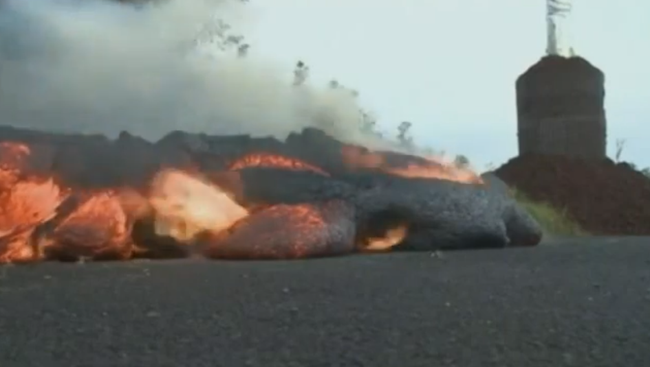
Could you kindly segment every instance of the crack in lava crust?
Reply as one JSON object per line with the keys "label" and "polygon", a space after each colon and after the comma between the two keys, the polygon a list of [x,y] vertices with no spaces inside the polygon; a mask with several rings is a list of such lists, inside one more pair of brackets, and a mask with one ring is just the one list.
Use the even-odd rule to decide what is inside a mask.
{"label": "crack in lava crust", "polygon": [[250,153],[234,161],[228,168],[228,170],[239,170],[250,167],[265,168],[273,168],[290,170],[295,171],[307,171],[319,174],[325,176],[330,176],[330,174],[320,168],[298,159],[277,154],[265,153]]}

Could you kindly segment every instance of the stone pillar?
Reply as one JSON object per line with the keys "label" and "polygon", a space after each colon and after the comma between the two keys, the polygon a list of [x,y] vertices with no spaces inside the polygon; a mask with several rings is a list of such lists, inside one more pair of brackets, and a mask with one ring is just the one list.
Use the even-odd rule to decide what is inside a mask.
{"label": "stone pillar", "polygon": [[581,57],[545,56],[518,78],[516,82],[519,155],[530,154],[562,155],[590,159],[606,159],[606,119],[604,105],[605,90],[603,72]]}

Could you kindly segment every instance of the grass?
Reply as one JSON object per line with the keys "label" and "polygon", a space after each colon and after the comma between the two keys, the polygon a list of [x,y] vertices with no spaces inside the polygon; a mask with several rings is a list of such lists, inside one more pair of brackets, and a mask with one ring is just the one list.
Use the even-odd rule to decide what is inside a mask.
{"label": "grass", "polygon": [[513,194],[515,198],[538,222],[547,234],[556,235],[584,236],[588,234],[574,221],[570,217],[564,209],[560,209],[544,202],[537,202],[530,199],[523,193],[513,189]]}

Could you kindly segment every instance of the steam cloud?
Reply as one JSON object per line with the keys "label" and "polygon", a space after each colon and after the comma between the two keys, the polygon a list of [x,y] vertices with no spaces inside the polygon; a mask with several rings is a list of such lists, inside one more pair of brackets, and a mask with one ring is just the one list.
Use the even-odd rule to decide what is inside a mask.
{"label": "steam cloud", "polygon": [[359,132],[359,114],[355,100],[346,94],[323,86],[319,88],[308,86],[292,87],[292,76],[266,61],[251,57],[237,58],[236,53],[222,55],[217,59],[192,54],[193,41],[204,23],[211,18],[207,15],[237,10],[229,0],[172,0],[156,6],[135,7],[101,0],[7,0],[0,3],[0,124],[51,131],[85,133],[101,133],[113,137],[123,130],[154,140],[173,130],[219,134],[249,133],[256,136],[271,135],[282,138],[290,132],[306,126],[318,126],[338,137],[357,142],[368,139]]}

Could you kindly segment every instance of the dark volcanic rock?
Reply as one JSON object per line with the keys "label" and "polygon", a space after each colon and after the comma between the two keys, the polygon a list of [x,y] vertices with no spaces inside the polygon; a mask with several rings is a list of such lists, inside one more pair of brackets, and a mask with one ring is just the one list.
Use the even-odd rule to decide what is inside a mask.
{"label": "dark volcanic rock", "polygon": [[292,154],[301,158],[310,163],[314,164],[335,175],[348,171],[342,159],[342,149],[344,144],[327,135],[323,131],[311,128],[307,128],[299,133],[292,133],[287,137],[286,142],[287,148]]}
{"label": "dark volcanic rock", "polygon": [[288,149],[284,143],[274,138],[269,137],[259,138],[254,138],[249,135],[214,136],[203,134],[193,134],[180,131],[173,131],[162,138],[155,144],[159,148],[163,147],[168,150],[176,151],[179,150],[190,154],[199,168],[209,171],[222,170],[226,169],[232,161],[245,155],[251,153],[288,154]]}
{"label": "dark volcanic rock", "polygon": [[337,200],[352,201],[357,192],[353,186],[342,181],[307,171],[296,171],[267,168],[247,168],[240,171],[242,186],[242,194],[245,201],[254,205],[265,204],[293,204]]}
{"label": "dark volcanic rock", "polygon": [[362,228],[371,227],[376,220],[398,223],[408,223],[408,236],[395,250],[425,250],[475,248],[495,248],[511,246],[536,245],[541,240],[542,232],[537,223],[510,197],[494,191],[484,186],[463,184],[449,181],[416,179],[386,178],[382,184],[361,193],[356,199]]}
{"label": "dark volcanic rock", "polygon": [[135,221],[132,231],[132,238],[136,246],[133,254],[135,258],[158,259],[165,259],[184,258],[191,255],[192,248],[184,244],[169,236],[156,234],[153,218],[148,217]]}
{"label": "dark volcanic rock", "polygon": [[27,144],[4,141],[0,141],[0,172],[6,170],[19,169],[21,174],[25,176],[46,174],[52,171],[56,155],[56,148],[48,144],[38,143]]}
{"label": "dark volcanic rock", "polygon": [[505,196],[504,200],[510,204],[508,209],[504,213],[504,220],[506,225],[508,236],[512,244],[517,245],[533,245],[538,243],[543,230],[539,224],[513,197],[513,193],[511,188],[493,172],[488,172],[481,175],[481,177],[488,189],[499,195]]}
{"label": "dark volcanic rock", "polygon": [[188,153],[170,145],[159,146],[123,131],[117,140],[111,140],[101,135],[57,134],[0,126],[0,142],[19,142],[27,144],[32,151],[29,168],[43,171],[42,167],[46,167],[55,173],[55,177],[66,185],[76,188],[112,188],[120,186],[129,186],[140,187],[156,172],[162,168],[187,167],[193,163],[193,157]]}

